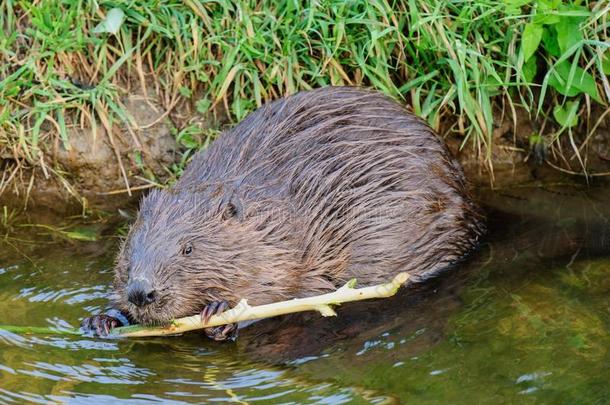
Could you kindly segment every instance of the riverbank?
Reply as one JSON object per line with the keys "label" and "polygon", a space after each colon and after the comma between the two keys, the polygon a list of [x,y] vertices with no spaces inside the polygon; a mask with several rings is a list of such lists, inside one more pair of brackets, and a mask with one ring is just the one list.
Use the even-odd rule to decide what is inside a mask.
{"label": "riverbank", "polygon": [[43,207],[68,215],[92,209],[114,209],[125,206],[151,187],[162,187],[176,180],[194,152],[207,146],[223,128],[233,125],[265,102],[300,90],[329,85],[357,85],[375,88],[396,99],[425,120],[444,137],[474,183],[499,185],[533,179],[548,168],[566,174],[604,176],[610,171],[610,142],[607,101],[610,93],[607,13],[610,6],[601,2],[567,3],[543,1],[459,4],[443,0],[388,3],[384,1],[324,2],[304,5],[263,1],[199,3],[170,1],[131,4],[85,1],[15,2],[10,0],[0,3],[0,26],[5,34],[0,45],[0,154],[1,162],[0,205],[15,209]]}

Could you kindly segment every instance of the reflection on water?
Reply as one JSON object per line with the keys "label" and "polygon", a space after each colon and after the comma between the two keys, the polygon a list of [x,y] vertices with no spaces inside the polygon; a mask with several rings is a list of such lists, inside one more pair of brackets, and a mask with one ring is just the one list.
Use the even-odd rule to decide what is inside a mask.
{"label": "reflection on water", "polygon": [[[117,341],[96,340],[73,336],[20,335],[0,330],[0,402],[107,402],[125,398],[135,403],[161,399],[166,402],[267,402],[274,403],[411,402],[424,403],[525,402],[610,403],[610,334],[610,190],[542,189],[523,187],[480,196],[489,206],[490,234],[480,250],[457,268],[425,285],[410,287],[393,299],[342,305],[337,318],[322,318],[315,314],[302,314],[262,321],[243,330],[237,344],[212,343],[196,333],[181,337]],[[80,319],[105,307],[111,276],[113,243],[22,245],[2,245],[0,256],[0,324],[67,327],[79,324]]]}

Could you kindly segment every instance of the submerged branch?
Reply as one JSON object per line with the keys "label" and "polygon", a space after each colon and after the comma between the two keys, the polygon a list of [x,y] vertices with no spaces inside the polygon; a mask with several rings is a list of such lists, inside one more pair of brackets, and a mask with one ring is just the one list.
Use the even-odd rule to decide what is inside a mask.
{"label": "submerged branch", "polygon": [[81,335],[83,334],[80,328],[67,328],[47,327],[25,326],[4,325],[0,325],[0,331],[4,331],[14,333],[20,335],[34,334],[49,335]]}

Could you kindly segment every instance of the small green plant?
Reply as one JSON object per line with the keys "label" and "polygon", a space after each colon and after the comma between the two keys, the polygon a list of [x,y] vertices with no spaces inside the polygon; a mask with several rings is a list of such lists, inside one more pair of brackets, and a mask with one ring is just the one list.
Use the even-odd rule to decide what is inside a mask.
{"label": "small green plant", "polygon": [[96,228],[89,226],[55,226],[43,224],[21,224],[20,227],[26,227],[39,228],[47,232],[40,234],[59,238],[64,240],[81,241],[86,241],[91,242],[99,240],[98,230]]}
{"label": "small green plant", "polygon": [[16,224],[17,218],[17,211],[13,209],[9,209],[5,204],[2,208],[2,215],[0,223],[0,229],[4,235],[4,239],[8,238],[13,229]]}
{"label": "small green plant", "polygon": [[[534,81],[540,66],[547,67],[542,73],[543,79],[539,104],[540,109],[549,86],[565,97],[573,97],[585,94],[598,103],[602,103],[594,75],[583,69],[581,65],[593,70],[600,77],[604,76],[602,63],[595,64],[590,62],[601,61],[600,52],[605,54],[610,44],[585,37],[587,25],[592,23],[593,12],[579,1],[565,2],[558,0],[540,0],[536,1],[519,2],[523,5],[529,4],[532,15],[530,21],[524,26],[521,43],[521,55],[523,78],[530,83]],[[566,127],[564,108],[554,109],[554,116],[562,126]],[[578,117],[574,116],[570,124],[576,125]],[[518,8],[509,11],[518,12]],[[507,0],[508,4],[516,2]],[[571,106],[576,105],[571,101]]]}
{"label": "small green plant", "polygon": [[214,129],[204,128],[196,124],[192,123],[179,130],[174,129],[173,133],[182,149],[182,153],[180,159],[170,169],[171,177],[169,182],[172,183],[181,176],[187,164],[198,150],[206,148],[212,140],[213,140],[218,136],[219,131]]}

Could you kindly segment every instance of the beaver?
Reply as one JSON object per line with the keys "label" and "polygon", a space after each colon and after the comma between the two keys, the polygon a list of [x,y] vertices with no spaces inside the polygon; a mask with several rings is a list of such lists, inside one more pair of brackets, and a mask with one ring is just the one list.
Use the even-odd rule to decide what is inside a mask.
{"label": "beaver", "polygon": [[[101,336],[113,327],[130,322],[152,325],[167,324],[171,319],[201,313],[205,320],[246,298],[253,305],[325,293],[356,277],[360,286],[385,282],[402,270],[411,273],[411,282],[421,282],[460,260],[475,247],[484,230],[482,213],[469,195],[464,174],[435,131],[392,99],[374,91],[351,87],[328,87],[300,92],[263,105],[193,158],[178,182],[168,189],[151,191],[141,202],[140,209],[116,259],[112,305],[117,311],[84,319],[83,328]],[[224,340],[236,337],[236,324],[204,330],[214,340]]]}

